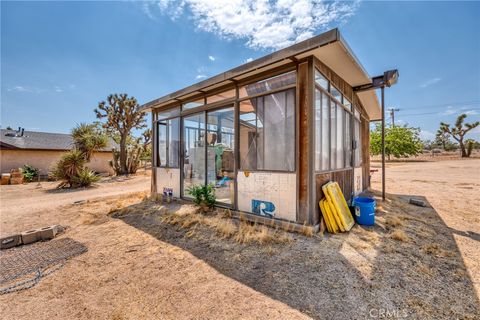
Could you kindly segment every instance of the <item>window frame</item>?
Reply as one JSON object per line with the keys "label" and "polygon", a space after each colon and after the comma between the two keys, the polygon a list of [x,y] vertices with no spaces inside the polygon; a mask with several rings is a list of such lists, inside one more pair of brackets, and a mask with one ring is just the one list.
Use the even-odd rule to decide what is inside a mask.
{"label": "window frame", "polygon": [[[155,162],[155,167],[159,168],[163,168],[180,169],[181,167],[181,147],[182,143],[181,139],[181,116],[175,116],[162,119],[155,122],[156,126],[155,138],[156,142],[155,149],[156,149],[155,156],[156,164]],[[169,138],[170,134],[168,125],[167,121],[178,119],[179,123],[178,130],[179,130],[178,134],[179,140],[179,146],[177,154],[178,158],[177,166],[170,166],[169,156],[170,154],[169,150],[170,146]],[[159,145],[160,141],[159,136],[159,131],[160,133],[159,126],[161,125],[166,125],[166,146],[165,150],[166,154],[165,160],[165,165],[159,165],[160,161],[160,157],[159,152],[160,150]],[[165,124],[161,122],[166,122]]]}
{"label": "window frame", "polygon": [[[294,150],[293,163],[292,170],[265,169],[258,169],[258,162],[255,169],[246,169],[242,167],[242,161],[240,152],[240,148],[238,151],[239,162],[238,169],[239,171],[260,172],[287,173],[295,173],[296,171],[297,160],[296,153],[297,148],[296,144],[297,136],[297,94],[296,90],[292,90],[294,103],[293,108],[293,124],[294,146]],[[288,90],[296,88],[296,85],[289,85],[284,87],[269,91],[258,95],[250,96],[237,100],[239,105],[241,101],[253,99],[263,98],[276,93],[285,92],[285,95]],[[253,112],[255,115],[255,137],[259,136],[258,135],[258,117],[257,115],[258,109]],[[241,114],[239,109],[238,116],[238,122],[240,127],[240,118]],[[258,156],[257,152],[258,144],[255,149],[257,159],[258,161]],[[239,143],[240,144],[241,135],[239,130]],[[263,149],[266,147],[263,143]],[[285,102],[287,99],[285,96]],[[264,157],[262,161],[265,161]]]}
{"label": "window frame", "polygon": [[[351,148],[351,156],[347,158],[347,143],[349,142],[344,141],[342,150],[344,159],[342,168],[336,168],[336,154],[332,154],[332,103],[336,104],[335,111],[335,136],[337,131],[336,124],[338,111],[341,107],[346,113],[350,114],[350,123],[346,122],[347,117],[345,113],[343,116],[343,127],[342,134],[345,141],[347,125],[350,127],[350,145],[351,147],[355,136],[353,122],[355,118],[353,104],[347,96],[346,98],[344,92],[333,85],[331,80],[326,76],[317,68],[315,66],[315,72],[317,72],[328,81],[328,90],[319,84],[314,80],[315,102],[316,100],[316,91],[318,90],[327,96],[329,114],[328,117],[329,126],[328,131],[329,135],[328,139],[329,143],[328,165],[328,169],[322,169],[323,165],[323,158],[320,156],[321,161],[319,169],[315,160],[314,169],[314,173],[324,173],[348,170],[352,169],[355,165],[353,156],[355,149]],[[340,101],[332,95],[331,91],[332,85],[341,95],[340,97],[342,101]],[[345,99],[349,102],[350,108],[349,108],[343,103]],[[321,139],[320,144],[320,150],[323,150],[323,142]],[[334,157],[333,162],[335,166],[332,167],[332,157]],[[323,110],[323,105],[319,105],[322,112]],[[315,140],[314,147],[315,149],[317,145]],[[315,132],[320,128],[315,127]],[[320,116],[323,117],[323,111]],[[317,139],[316,138],[316,134],[312,135]],[[312,151],[316,154],[316,150]],[[315,104],[313,109],[316,109]],[[320,121],[321,125],[324,122]]]}
{"label": "window frame", "polygon": [[[356,105],[353,105],[354,112],[352,121],[353,123],[353,132],[352,138],[353,136],[356,146],[355,150],[352,147],[353,159],[353,167],[356,168],[363,166],[362,143],[362,113],[359,107],[355,104]],[[355,123],[358,123],[358,131],[359,135],[357,138],[355,135]],[[355,153],[357,152],[357,149],[359,154],[358,159],[359,159],[357,164],[356,162],[356,157]],[[358,112],[358,116],[357,118],[357,114]]]}

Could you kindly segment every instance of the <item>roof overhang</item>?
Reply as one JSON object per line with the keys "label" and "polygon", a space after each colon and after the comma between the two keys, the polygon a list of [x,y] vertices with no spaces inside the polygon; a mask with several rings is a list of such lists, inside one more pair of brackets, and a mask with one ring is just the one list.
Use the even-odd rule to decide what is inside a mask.
{"label": "roof overhang", "polygon": [[[352,87],[356,87],[367,84],[373,81],[355,56],[341,35],[338,29],[333,29],[319,35],[250,62],[192,85],[149,102],[142,106],[142,111],[147,111],[187,99],[201,93],[233,83],[265,71],[285,65],[297,60],[313,55],[332,70]],[[359,99],[371,120],[377,120],[381,119],[381,111],[379,102],[375,90],[357,92]]]}

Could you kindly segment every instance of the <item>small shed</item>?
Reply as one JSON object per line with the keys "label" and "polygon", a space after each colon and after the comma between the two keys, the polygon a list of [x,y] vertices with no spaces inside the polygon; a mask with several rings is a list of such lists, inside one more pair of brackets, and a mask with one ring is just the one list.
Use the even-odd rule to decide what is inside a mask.
{"label": "small shed", "polygon": [[355,88],[373,82],[336,28],[329,31],[240,66],[147,103],[141,108],[152,113],[153,145],[152,194],[172,192],[175,197],[190,199],[185,189],[196,184],[211,184],[215,186],[218,205],[245,213],[247,216],[288,221],[317,226],[320,220],[319,200],[323,197],[321,186],[331,179],[338,182],[347,200],[369,187],[369,122],[381,119],[381,110],[375,91],[356,92]]}

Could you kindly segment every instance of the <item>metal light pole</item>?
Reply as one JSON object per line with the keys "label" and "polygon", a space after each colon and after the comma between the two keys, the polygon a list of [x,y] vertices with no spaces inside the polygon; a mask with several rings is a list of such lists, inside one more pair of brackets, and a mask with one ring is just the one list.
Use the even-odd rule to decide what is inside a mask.
{"label": "metal light pole", "polygon": [[382,199],[384,202],[385,198],[385,110],[384,91],[385,87],[389,87],[393,85],[397,82],[399,75],[398,70],[394,69],[395,70],[389,70],[384,72],[384,74],[376,77],[373,77],[371,83],[367,83],[353,88],[353,92],[358,92],[370,90],[381,89],[381,137],[382,159]]}
{"label": "metal light pole", "polygon": [[382,200],[385,201],[385,115],[384,94],[384,90],[385,86],[381,86],[381,112],[382,116],[381,135],[382,160]]}

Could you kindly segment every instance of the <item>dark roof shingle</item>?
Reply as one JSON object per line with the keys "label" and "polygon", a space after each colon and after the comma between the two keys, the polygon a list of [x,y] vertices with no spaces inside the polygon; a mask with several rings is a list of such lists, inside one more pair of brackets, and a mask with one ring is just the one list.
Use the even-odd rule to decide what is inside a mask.
{"label": "dark roof shingle", "polygon": [[[23,137],[14,130],[0,129],[0,149],[26,149],[33,150],[31,149],[42,150],[70,150],[73,146],[73,137],[69,134],[28,131],[24,131]],[[110,142],[108,147],[101,150],[103,151],[110,151],[114,144]]]}

